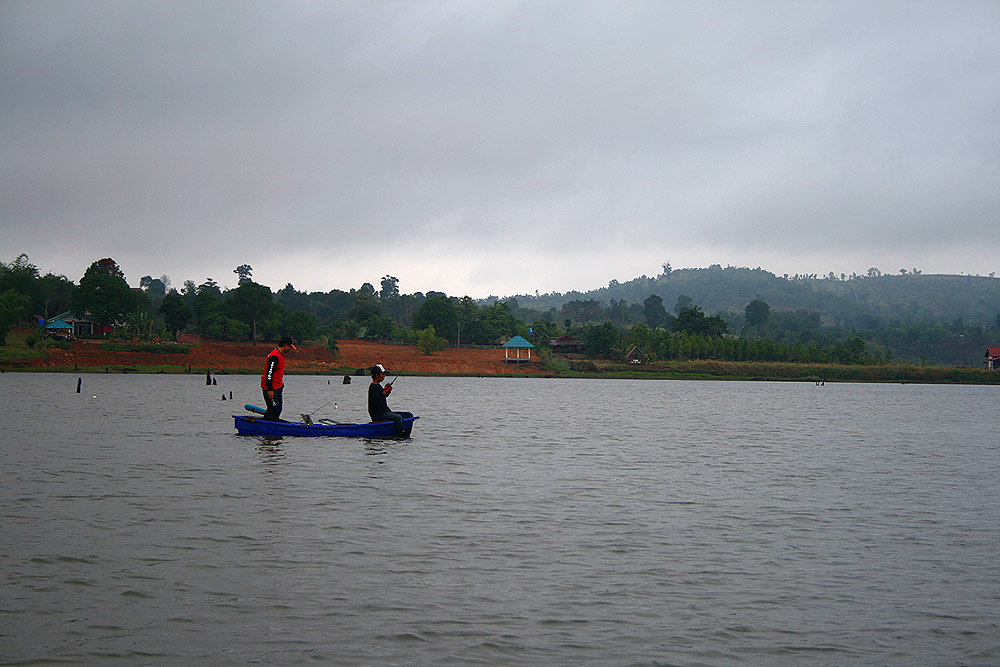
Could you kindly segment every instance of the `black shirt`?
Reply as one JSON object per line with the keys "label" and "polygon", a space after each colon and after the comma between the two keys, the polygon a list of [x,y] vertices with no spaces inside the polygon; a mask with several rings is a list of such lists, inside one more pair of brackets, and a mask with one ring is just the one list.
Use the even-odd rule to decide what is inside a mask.
{"label": "black shirt", "polygon": [[373,421],[378,421],[380,416],[389,410],[383,388],[380,384],[373,382],[369,385],[368,398],[368,411],[370,416]]}

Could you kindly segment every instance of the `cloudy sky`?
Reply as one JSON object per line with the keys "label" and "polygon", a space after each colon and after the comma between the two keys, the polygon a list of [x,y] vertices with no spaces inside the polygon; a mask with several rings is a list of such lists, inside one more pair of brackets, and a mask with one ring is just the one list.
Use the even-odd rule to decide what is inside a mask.
{"label": "cloudy sky", "polygon": [[91,261],[112,256],[134,286],[144,274],[236,286],[235,266],[250,263],[255,280],[277,290],[290,282],[299,290],[351,289],[393,274],[404,293],[433,290],[472,297],[590,289],[672,267],[759,266],[776,274],[920,270],[926,273],[1000,274],[1000,3],[996,0],[766,0],[282,1],[2,0],[0,12],[0,262],[24,252],[37,267],[78,281]]}

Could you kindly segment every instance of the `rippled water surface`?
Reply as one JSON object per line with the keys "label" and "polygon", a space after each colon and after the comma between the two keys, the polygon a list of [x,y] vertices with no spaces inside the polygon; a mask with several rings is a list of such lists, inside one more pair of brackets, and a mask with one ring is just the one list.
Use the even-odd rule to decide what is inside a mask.
{"label": "rippled water surface", "polygon": [[[389,405],[421,415],[410,441],[308,438],[266,439],[236,436],[230,415],[260,401],[257,377],[221,376],[209,387],[202,376],[88,375],[76,394],[77,375],[0,374],[5,400],[0,465],[0,658],[5,662],[105,663],[115,658],[144,663],[209,663],[717,665],[754,664],[879,665],[1000,664],[1000,445],[996,424],[1000,387],[401,377]],[[287,383],[285,417],[307,412],[344,421],[365,421],[366,379],[344,386],[338,378],[294,376]]]}

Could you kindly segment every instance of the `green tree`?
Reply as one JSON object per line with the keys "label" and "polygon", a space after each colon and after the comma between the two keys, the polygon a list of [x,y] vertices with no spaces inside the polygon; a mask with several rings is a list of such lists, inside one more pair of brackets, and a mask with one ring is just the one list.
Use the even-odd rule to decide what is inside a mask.
{"label": "green tree", "polygon": [[727,332],[728,326],[724,320],[718,315],[706,317],[700,307],[695,305],[680,312],[672,325],[673,331],[710,336],[721,336]]}
{"label": "green tree", "polygon": [[310,296],[306,293],[298,292],[291,283],[287,283],[283,289],[275,293],[274,298],[276,302],[280,304],[290,312],[299,311],[305,311],[310,312],[311,302]]}
{"label": "green tree", "polygon": [[419,350],[426,355],[430,355],[445,348],[447,343],[447,339],[438,336],[433,325],[429,325],[424,329],[417,331],[418,344]]}
{"label": "green tree", "polygon": [[348,320],[360,323],[382,315],[382,312],[378,305],[373,298],[372,294],[363,291],[356,296],[354,304],[347,313]]}
{"label": "green tree", "polygon": [[[219,313],[224,297],[217,283],[211,278],[207,278],[205,282],[195,288],[195,292],[192,298],[192,308],[199,324],[200,325],[215,315]],[[185,300],[189,299],[188,286],[186,286]]]}
{"label": "green tree", "polygon": [[768,303],[760,299],[755,299],[749,303],[745,308],[745,320],[748,325],[756,328],[757,338],[761,337],[761,333],[770,316],[770,309]]}
{"label": "green tree", "polygon": [[241,284],[252,281],[252,267],[248,264],[244,264],[234,268],[234,272],[238,277],[238,284]]}
{"label": "green tree", "polygon": [[608,322],[587,327],[584,331],[583,336],[583,343],[589,353],[596,356],[606,356],[612,352],[620,337],[617,328],[612,324]]}
{"label": "green tree", "polygon": [[438,334],[448,339],[455,338],[457,331],[457,314],[455,306],[451,299],[443,295],[438,294],[430,297],[423,303],[414,315],[413,328],[418,330],[433,326]]}
{"label": "green tree", "polygon": [[140,278],[140,288],[147,292],[154,300],[162,300],[165,296],[169,281],[164,275],[159,278],[153,278],[147,275]]}
{"label": "green tree", "polygon": [[628,309],[627,303],[625,299],[611,299],[606,312],[609,320],[616,325],[624,325],[627,319]]}
{"label": "green tree", "polygon": [[69,279],[62,275],[55,275],[51,273],[47,273],[38,280],[41,288],[41,299],[32,305],[32,314],[40,314],[46,317],[63,312],[71,309],[71,300],[72,294],[76,287]]}
{"label": "green tree", "polygon": [[547,320],[539,319],[532,322],[529,333],[529,340],[540,350],[551,349],[551,340],[559,337],[561,332],[557,324]]}
{"label": "green tree", "polygon": [[651,329],[655,329],[662,326],[666,323],[667,314],[663,304],[663,298],[657,295],[652,294],[643,301],[643,317],[646,325]]}
{"label": "green tree", "polygon": [[273,296],[269,287],[247,280],[240,283],[239,287],[226,293],[225,303],[236,318],[249,326],[251,339],[256,343],[258,323],[270,315],[274,309]]}
{"label": "green tree", "polygon": [[401,299],[398,284],[398,278],[386,274],[381,281],[381,290],[379,294],[379,300],[383,311],[392,319],[394,323],[401,325],[403,316]]}
{"label": "green tree", "polygon": [[224,340],[248,340],[251,336],[251,331],[249,326],[243,322],[219,312],[210,316],[203,324],[203,330],[205,334],[213,338]]}
{"label": "green tree", "polygon": [[503,338],[518,335],[521,323],[511,314],[509,302],[497,301],[482,310],[482,318],[488,343],[494,343]]}
{"label": "green tree", "polygon": [[111,325],[126,313],[134,309],[136,301],[121,269],[113,259],[106,258],[93,262],[85,273],[71,299],[74,314],[78,316],[88,313],[102,325]]}
{"label": "green tree", "polygon": [[9,264],[0,263],[0,294],[10,290],[14,290],[30,299],[27,307],[36,309],[40,312],[39,306],[43,299],[43,291],[39,276],[39,269],[34,265],[30,263],[26,254],[22,253]]}
{"label": "green tree", "polygon": [[681,294],[677,299],[674,306],[674,313],[679,316],[682,311],[689,309],[693,306],[693,300],[688,295]]}
{"label": "green tree", "polygon": [[313,340],[316,336],[317,324],[316,318],[312,314],[305,311],[296,311],[286,315],[283,320],[282,329],[284,333],[290,336],[297,341]]}
{"label": "green tree", "polygon": [[172,290],[164,296],[159,308],[159,312],[163,315],[165,324],[175,341],[179,332],[185,328],[192,320],[192,313],[188,308],[182,296],[176,290]]}
{"label": "green tree", "polygon": [[484,342],[482,332],[481,319],[481,313],[479,307],[472,298],[466,295],[460,299],[456,305],[457,327],[457,334],[458,344],[461,345],[462,340],[478,344]]}
{"label": "green tree", "polygon": [[27,308],[30,304],[30,300],[28,296],[12,289],[8,289],[0,295],[0,345],[5,345],[7,336],[13,324],[18,321],[26,317]]}

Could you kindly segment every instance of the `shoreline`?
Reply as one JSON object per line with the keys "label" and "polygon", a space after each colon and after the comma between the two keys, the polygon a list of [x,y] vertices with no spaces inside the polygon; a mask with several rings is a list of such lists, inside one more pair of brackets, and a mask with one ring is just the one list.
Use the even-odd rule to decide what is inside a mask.
{"label": "shoreline", "polygon": [[[352,340],[338,341],[339,354],[335,355],[323,346],[303,344],[287,357],[286,375],[359,376],[357,372],[380,362],[389,369],[389,376],[570,378],[577,379],[710,380],[803,382],[851,382],[984,385],[1000,385],[1000,372],[977,368],[906,365],[841,366],[829,364],[796,364],[781,362],[742,362],[707,360],[657,361],[638,366],[622,362],[555,356],[559,368],[545,368],[534,358],[528,363],[507,364],[502,348],[447,348],[431,355],[420,354],[415,346]],[[68,349],[51,346],[41,353],[27,348],[24,356],[0,360],[0,372],[108,374],[112,373],[218,375],[259,375],[267,354],[273,349],[273,343],[236,343],[195,339],[184,342],[184,353],[175,353],[175,347],[164,343],[160,354],[149,344],[86,340],[74,341]]]}
{"label": "shoreline", "polygon": [[[917,368],[919,372],[903,367],[872,367],[830,366],[838,372],[823,377],[811,374],[779,372],[777,368],[764,373],[748,374],[737,372],[715,372],[671,370],[625,371],[610,370],[557,372],[542,369],[531,372],[457,372],[405,371],[401,373],[389,373],[387,377],[455,377],[549,379],[579,379],[719,381],[812,383],[818,385],[829,383],[922,384],[935,385],[1000,385],[1000,372],[930,366]],[[135,365],[15,367],[0,366],[0,373],[55,374],[113,374],[217,376],[241,375],[254,376],[261,374],[258,369],[193,366],[135,364]],[[337,378],[348,376],[357,381],[367,381],[367,375],[357,373],[357,367],[330,367],[321,369],[286,369],[286,376],[326,376]],[[737,364],[740,362],[712,362],[726,364]]]}

